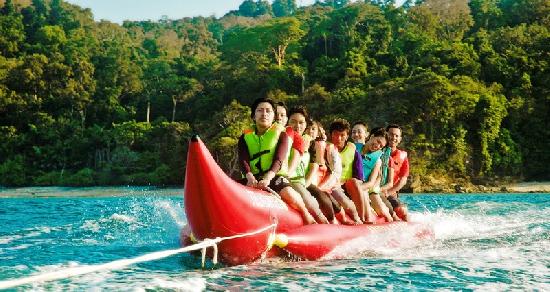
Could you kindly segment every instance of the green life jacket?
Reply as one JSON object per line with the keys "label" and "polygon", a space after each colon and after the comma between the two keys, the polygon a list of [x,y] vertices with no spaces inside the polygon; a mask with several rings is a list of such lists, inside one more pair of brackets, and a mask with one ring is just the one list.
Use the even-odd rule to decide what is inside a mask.
{"label": "green life jacket", "polygon": [[366,145],[362,143],[354,143],[355,147],[356,145],[356,150],[361,154],[363,150],[363,147]]}
{"label": "green life jacket", "polygon": [[309,165],[310,159],[310,153],[308,152],[304,152],[296,169],[293,174],[289,174],[290,180],[291,182],[302,183],[300,184],[305,184],[305,177],[307,173]]}
{"label": "green life jacket", "polygon": [[[279,139],[281,133],[285,131],[285,128],[276,123],[275,123],[262,135],[257,135],[255,126],[253,129],[248,129],[244,131],[244,138],[249,152],[251,172],[255,175],[259,174],[263,174],[271,168],[275,152]],[[283,162],[283,165],[278,173],[280,175],[285,175],[287,170],[287,164]]]}
{"label": "green life jacket", "polygon": [[[305,185],[305,177],[309,170],[309,164],[311,159],[311,155],[307,150],[302,154],[298,165],[293,173],[289,173],[289,177],[291,182],[300,183]],[[305,144],[309,144],[312,138],[306,134],[302,136]],[[291,150],[290,156],[288,161],[291,162],[295,152]]]}
{"label": "green life jacket", "polygon": [[389,167],[389,162],[391,155],[391,148],[389,147],[384,147],[382,150],[381,160],[382,162],[381,177],[381,181],[380,185],[383,186],[387,184]]}
{"label": "green life jacket", "polygon": [[364,174],[363,181],[368,181],[370,175],[381,155],[383,154],[381,150],[377,150],[379,151],[369,152],[371,153],[362,154],[363,176]]}
{"label": "green life jacket", "polygon": [[339,152],[341,158],[342,164],[342,173],[340,178],[340,182],[343,183],[352,178],[353,176],[353,164],[355,156],[356,147],[353,143],[349,142],[348,141],[346,145],[344,148],[341,152]]}

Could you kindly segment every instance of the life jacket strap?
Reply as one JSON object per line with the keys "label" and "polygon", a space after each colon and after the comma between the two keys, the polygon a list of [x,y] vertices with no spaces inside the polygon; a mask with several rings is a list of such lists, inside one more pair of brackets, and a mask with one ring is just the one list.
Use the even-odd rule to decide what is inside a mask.
{"label": "life jacket strap", "polygon": [[250,159],[251,161],[256,159],[263,155],[267,154],[271,151],[267,150],[262,150],[264,151],[261,151],[257,153],[256,153],[253,155],[252,156]]}

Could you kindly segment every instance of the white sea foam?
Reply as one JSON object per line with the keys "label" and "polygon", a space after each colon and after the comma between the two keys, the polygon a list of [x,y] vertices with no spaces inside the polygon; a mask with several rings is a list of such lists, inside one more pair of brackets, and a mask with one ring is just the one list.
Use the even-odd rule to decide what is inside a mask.
{"label": "white sea foam", "polygon": [[38,226],[21,230],[16,232],[21,234],[9,235],[0,237],[0,244],[8,244],[12,242],[17,240],[29,238],[36,237],[40,236],[44,234],[48,234],[54,231],[62,230],[63,228],[67,228],[68,225],[56,227],[44,226]]}
{"label": "white sea foam", "polygon": [[156,207],[168,213],[168,214],[172,219],[180,228],[186,225],[186,221],[184,218],[183,212],[183,208],[182,206],[178,204],[174,207],[173,202],[164,200],[160,201],[156,201],[155,203],[155,207]]}
{"label": "white sea foam", "polygon": [[5,248],[5,250],[22,250],[28,248],[32,246],[31,244],[22,244],[20,245],[13,246],[11,247]]}
{"label": "white sea foam", "polygon": [[128,223],[136,223],[137,221],[137,219],[135,217],[127,215],[115,213],[113,214],[112,214],[110,218],[113,220]]}
{"label": "white sea foam", "polygon": [[99,232],[100,228],[99,222],[98,222],[95,220],[86,220],[82,226],[79,228],[86,230],[91,231],[96,233]]}
{"label": "white sea foam", "polygon": [[22,271],[28,270],[30,268],[27,265],[21,264],[22,265],[18,265],[11,267],[13,270]]}
{"label": "white sea foam", "polygon": [[467,215],[461,212],[448,212],[443,210],[439,210],[433,213],[414,214],[414,221],[422,222],[426,224],[431,224],[434,228],[436,239],[440,240],[459,239],[492,238],[510,234],[516,234],[519,232],[528,232],[528,225],[535,223],[541,223],[540,211],[528,211],[512,216],[487,215],[483,214],[471,215]]}
{"label": "white sea foam", "polygon": [[24,236],[18,235],[14,235],[10,236],[4,236],[0,237],[0,244],[8,244],[23,237]]}
{"label": "white sea foam", "polygon": [[193,277],[183,280],[168,279],[158,278],[154,278],[151,284],[147,285],[146,286],[144,291],[151,290],[163,289],[167,289],[179,291],[186,291],[191,292],[198,291],[202,291],[206,289],[206,280],[202,278]]}
{"label": "white sea foam", "polygon": [[[108,270],[102,270],[94,273],[81,275],[80,276],[71,278],[70,281],[48,281],[44,282],[40,281],[30,283],[33,291],[71,291],[82,290],[82,287],[92,287],[86,291],[103,291],[99,287],[108,279],[112,278],[112,272]],[[74,261],[71,261],[63,264],[40,266],[34,268],[41,273],[52,273],[60,270],[84,268],[87,266]],[[127,288],[127,284],[119,286],[117,290]]]}
{"label": "white sea foam", "polygon": [[96,239],[92,239],[87,238],[83,239],[82,238],[82,243],[85,245],[97,245],[99,243]]}
{"label": "white sea foam", "polygon": [[135,216],[124,214],[114,213],[108,217],[104,218],[96,219],[85,220],[83,224],[79,227],[81,229],[97,233],[103,229],[112,229],[113,224],[123,224],[127,225],[130,231],[134,231],[138,228],[145,226],[145,224],[139,222]]}
{"label": "white sea foam", "polygon": [[402,226],[393,226],[387,229],[375,231],[365,237],[356,238],[338,246],[328,254],[323,257],[323,259],[333,259],[355,257],[370,257],[382,255],[390,256],[398,254],[402,250],[423,244],[426,240],[431,241],[431,239],[417,239],[416,234],[419,228],[425,228],[425,226],[420,226],[420,227],[402,224]]}

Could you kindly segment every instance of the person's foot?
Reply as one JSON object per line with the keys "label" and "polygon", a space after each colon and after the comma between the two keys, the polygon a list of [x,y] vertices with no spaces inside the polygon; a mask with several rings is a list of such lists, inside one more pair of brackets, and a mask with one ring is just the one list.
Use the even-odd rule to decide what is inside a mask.
{"label": "person's foot", "polygon": [[317,223],[311,214],[307,213],[306,213],[304,217],[304,219],[307,225],[313,224],[317,224]]}
{"label": "person's foot", "polygon": [[408,221],[408,211],[406,207],[402,206],[397,206],[399,207],[394,208],[394,210],[397,216],[398,217],[403,221]]}
{"label": "person's foot", "polygon": [[345,213],[343,213],[342,216],[342,221],[341,223],[345,225],[356,225],[357,223],[357,221],[358,219],[360,223],[360,218],[354,219],[354,221],[350,220],[348,216],[347,217]]}
{"label": "person's foot", "polygon": [[322,224],[328,224],[330,223],[324,214],[320,213],[319,215],[318,213],[318,219],[319,219],[318,221]]}
{"label": "person's foot", "polygon": [[357,225],[362,224],[355,221],[347,220],[346,218],[346,220],[342,222],[342,224],[347,225]]}
{"label": "person's foot", "polygon": [[365,224],[374,224],[376,220],[376,215],[372,214],[371,212],[367,212],[366,217],[364,221]]}
{"label": "person's foot", "polygon": [[357,215],[355,215],[354,218],[354,224],[357,225],[358,225],[363,223],[363,220]]}
{"label": "person's foot", "polygon": [[394,212],[392,216],[394,221],[403,221],[397,216],[398,215]]}

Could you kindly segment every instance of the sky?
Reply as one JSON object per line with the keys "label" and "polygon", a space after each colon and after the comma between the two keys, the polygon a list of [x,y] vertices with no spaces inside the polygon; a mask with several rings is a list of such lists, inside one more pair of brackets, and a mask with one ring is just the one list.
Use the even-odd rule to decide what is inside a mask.
{"label": "sky", "polygon": [[[201,16],[213,16],[220,17],[232,10],[237,10],[243,0],[66,0],[66,2],[72,3],[85,8],[91,8],[93,14],[96,21],[104,19],[112,22],[121,23],[125,20],[158,20],[165,15],[170,19],[179,19],[184,17]],[[297,0],[296,3],[300,6],[313,4],[316,0]]]}

